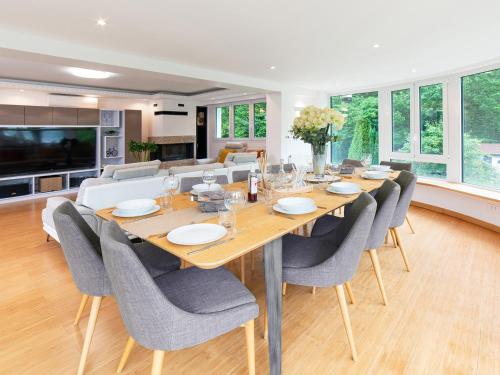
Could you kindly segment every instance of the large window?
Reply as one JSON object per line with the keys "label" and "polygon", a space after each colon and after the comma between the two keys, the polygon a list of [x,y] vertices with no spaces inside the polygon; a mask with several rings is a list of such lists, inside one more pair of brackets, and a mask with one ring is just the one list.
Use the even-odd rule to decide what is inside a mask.
{"label": "large window", "polygon": [[500,69],[489,71],[462,77],[462,153],[462,180],[467,183],[482,186],[500,191]]}
{"label": "large window", "polygon": [[240,105],[234,105],[234,138],[249,138],[249,104],[242,104]]}
{"label": "large window", "polygon": [[266,102],[259,102],[254,104],[253,108],[254,110],[254,138],[266,138]]}
{"label": "large window", "polygon": [[410,89],[400,89],[402,90],[392,91],[391,95],[392,111],[392,152],[398,152],[411,153],[411,148],[410,138],[411,130],[411,106]]}
{"label": "large window", "polygon": [[368,163],[378,164],[378,92],[371,92],[357,94],[331,97],[331,107],[337,109],[346,116],[346,120],[342,129],[338,133],[341,141],[332,143],[331,156],[333,163],[341,163],[345,158],[362,160]]}
{"label": "large window", "polygon": [[419,106],[420,128],[420,153],[423,154],[443,155],[443,89],[441,83],[419,87]]}
{"label": "large window", "polygon": [[230,125],[229,122],[229,109],[228,105],[223,107],[217,107],[216,110],[216,138],[229,138]]}

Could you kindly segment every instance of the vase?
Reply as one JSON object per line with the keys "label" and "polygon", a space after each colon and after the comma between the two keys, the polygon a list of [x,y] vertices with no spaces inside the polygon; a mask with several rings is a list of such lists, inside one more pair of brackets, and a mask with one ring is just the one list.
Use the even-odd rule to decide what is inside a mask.
{"label": "vase", "polygon": [[313,172],[316,178],[321,180],[324,176],[325,167],[326,163],[326,149],[325,145],[315,146],[313,144],[312,148],[313,156]]}

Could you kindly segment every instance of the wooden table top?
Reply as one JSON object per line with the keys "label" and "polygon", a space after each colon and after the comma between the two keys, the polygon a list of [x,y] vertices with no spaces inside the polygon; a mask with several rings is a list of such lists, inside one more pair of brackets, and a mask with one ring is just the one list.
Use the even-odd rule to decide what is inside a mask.
{"label": "wooden table top", "polygon": [[[358,194],[344,196],[333,194],[315,187],[314,191],[295,195],[314,199],[316,205],[326,208],[319,208],[313,213],[301,215],[291,215],[271,214],[266,206],[261,202],[246,207],[237,212],[236,226],[237,232],[232,240],[212,247],[204,251],[189,255],[187,253],[201,248],[206,245],[189,246],[177,245],[168,241],[166,237],[150,236],[145,240],[161,248],[198,267],[207,269],[216,268],[258,248],[320,217],[329,212],[341,207],[357,198]],[[384,180],[367,180],[355,175],[342,180],[359,184],[363,191],[368,192],[379,188]],[[191,201],[189,194],[175,195],[174,204],[174,210],[178,210],[197,206],[196,202]],[[130,219],[115,217],[111,214],[112,208],[96,211],[97,215],[105,220],[114,220],[120,225],[131,221]],[[246,183],[237,183],[224,186],[226,190],[246,187]],[[214,217],[204,221],[208,223],[218,223],[218,217]],[[389,178],[395,178],[398,173],[394,171]],[[163,208],[159,213],[168,214]]]}

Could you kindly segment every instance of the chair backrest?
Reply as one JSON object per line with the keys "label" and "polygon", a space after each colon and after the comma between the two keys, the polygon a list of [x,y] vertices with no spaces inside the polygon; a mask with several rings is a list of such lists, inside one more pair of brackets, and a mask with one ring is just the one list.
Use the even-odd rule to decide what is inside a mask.
{"label": "chair backrest", "polygon": [[411,172],[405,171],[401,171],[398,177],[393,181],[400,185],[401,190],[400,195],[390,226],[392,228],[397,227],[403,225],[406,215],[408,211],[415,188],[417,180],[416,175]]}
{"label": "chair backrest", "polygon": [[[278,173],[280,169],[280,164],[275,164],[277,165],[270,165],[268,168],[268,173]],[[288,172],[292,172],[295,168],[295,164],[293,163],[286,163],[288,164],[284,164],[284,171],[288,173]]]}
{"label": "chair backrest", "polygon": [[351,166],[356,168],[363,167],[364,167],[364,164],[361,162],[363,161],[352,159],[344,159],[342,162],[342,166]]}
{"label": "chair backrest", "polygon": [[375,215],[377,205],[375,199],[367,193],[363,192],[353,203],[347,216],[341,222],[337,228],[321,237],[327,239],[331,236],[333,244],[338,247],[334,254],[323,263],[324,266],[335,270],[335,283],[338,285],[351,280],[358,266],[362,252],[365,250],[367,241]]}
{"label": "chair backrest", "polygon": [[398,171],[402,171],[403,170],[411,172],[412,170],[412,165],[411,163],[399,162],[386,161],[382,161],[381,160],[380,165],[385,165],[390,166],[392,170]]}
{"label": "chair backrest", "polygon": [[100,242],[99,238],[78,212],[71,202],[66,202],[57,207],[53,214],[54,221],[56,230],[67,262],[73,278],[79,289],[82,293],[93,296],[105,296],[111,294],[111,286],[102,259]]}
{"label": "chair backrest", "polygon": [[143,346],[154,349],[169,346],[168,342],[177,338],[175,332],[180,328],[180,321],[186,313],[172,304],[162,292],[128,243],[124,240],[122,231],[115,222],[105,222],[102,229],[101,240],[104,262],[112,287],[114,295],[119,306],[122,318],[130,335]]}
{"label": "chair backrest", "polygon": [[366,245],[366,249],[375,249],[382,246],[394,213],[400,194],[400,186],[393,181],[386,179],[382,185],[378,190],[374,197],[377,203],[377,208],[375,216]]}
{"label": "chair backrest", "polygon": [[[183,177],[180,181],[180,187],[179,189],[180,193],[191,191],[192,187],[193,186],[197,184],[202,184],[203,182],[203,178],[201,177]],[[216,178],[217,178],[216,183],[223,185],[228,183],[228,180],[227,175],[217,175]]]}
{"label": "chair backrest", "polygon": [[232,180],[233,182],[237,182],[244,181],[248,179],[248,175],[250,172],[250,170],[236,170],[232,171]]}

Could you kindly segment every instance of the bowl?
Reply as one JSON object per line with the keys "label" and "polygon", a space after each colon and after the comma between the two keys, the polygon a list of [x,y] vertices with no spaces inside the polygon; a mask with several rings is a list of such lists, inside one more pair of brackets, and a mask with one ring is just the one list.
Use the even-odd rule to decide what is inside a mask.
{"label": "bowl", "polygon": [[203,183],[201,184],[197,184],[192,186],[192,190],[197,194],[201,193],[199,192],[210,191],[215,191],[220,190],[222,189],[220,185],[215,183],[210,185],[210,189],[208,184]]}
{"label": "bowl", "polygon": [[132,199],[134,200],[129,200],[121,202],[115,207],[123,213],[129,213],[133,212],[146,211],[152,209],[156,202],[155,200],[151,199]]}
{"label": "bowl", "polygon": [[330,183],[330,187],[335,191],[342,192],[356,192],[360,190],[359,186],[355,183],[349,182],[335,182],[331,184]]}
{"label": "bowl", "polygon": [[371,171],[378,171],[389,172],[391,169],[392,168],[388,165],[372,165],[370,168]]}
{"label": "bowl", "polygon": [[288,197],[286,198],[282,198],[277,201],[278,205],[282,208],[287,211],[294,211],[301,210],[314,207],[315,203],[313,199],[308,198],[296,197]]}
{"label": "bowl", "polygon": [[388,173],[383,171],[365,171],[364,173],[364,177],[368,178],[377,179],[383,179],[387,177]]}

